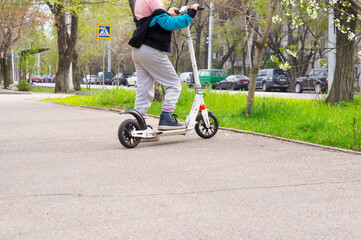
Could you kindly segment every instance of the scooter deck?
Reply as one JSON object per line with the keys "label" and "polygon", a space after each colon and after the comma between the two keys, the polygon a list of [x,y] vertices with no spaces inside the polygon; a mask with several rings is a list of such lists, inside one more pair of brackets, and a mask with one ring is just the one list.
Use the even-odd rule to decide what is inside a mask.
{"label": "scooter deck", "polygon": [[152,138],[160,136],[180,135],[185,135],[191,133],[194,129],[194,128],[192,129],[188,129],[170,130],[161,131],[159,130],[154,130],[146,132],[147,133],[143,132],[135,131],[135,135],[134,133],[133,136],[147,139],[148,138]]}
{"label": "scooter deck", "polygon": [[164,135],[162,136],[169,135],[175,135],[186,134],[188,132],[187,129],[180,129],[178,130],[163,130],[165,131],[160,130],[154,131],[155,134]]}

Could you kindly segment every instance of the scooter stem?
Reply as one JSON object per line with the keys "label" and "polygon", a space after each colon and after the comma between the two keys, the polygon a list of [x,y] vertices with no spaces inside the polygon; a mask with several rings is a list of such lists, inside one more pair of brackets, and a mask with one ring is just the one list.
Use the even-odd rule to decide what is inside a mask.
{"label": "scooter stem", "polygon": [[193,72],[195,84],[194,87],[196,89],[201,89],[201,85],[200,83],[198,69],[195,54],[193,45],[193,41],[191,35],[189,25],[186,29],[186,35],[188,44],[188,48],[190,53],[191,61]]}

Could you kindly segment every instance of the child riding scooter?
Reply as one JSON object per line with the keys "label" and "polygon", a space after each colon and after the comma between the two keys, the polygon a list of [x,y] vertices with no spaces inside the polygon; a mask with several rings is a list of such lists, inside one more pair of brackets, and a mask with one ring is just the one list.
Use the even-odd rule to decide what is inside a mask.
{"label": "child riding scooter", "polygon": [[[181,8],[180,10],[173,8],[167,12],[162,9],[157,9],[148,17],[137,19],[137,13],[142,16],[137,10],[137,4],[135,7],[135,20],[137,27],[131,40],[129,45],[133,46],[133,59],[137,69],[138,86],[135,105],[135,110],[126,110],[120,114],[128,113],[133,115],[135,119],[129,119],[124,121],[120,126],[118,132],[118,137],[123,146],[130,148],[136,147],[139,143],[141,138],[147,139],[167,135],[175,135],[180,134],[185,135],[191,132],[195,129],[198,135],[204,138],[209,138],[214,136],[218,129],[218,120],[212,113],[206,109],[203,99],[202,89],[199,80],[198,71],[189,25],[196,13],[200,9],[198,4],[195,4],[190,7],[186,6]],[[192,108],[184,124],[179,124],[172,113],[179,96],[181,87],[180,82],[174,69],[165,53],[170,50],[170,46],[171,30],[177,29],[186,27],[187,40],[190,53],[195,83],[195,88],[196,94]],[[146,125],[144,117],[150,105],[153,98],[153,85],[154,79],[165,86],[166,94],[159,123],[158,131],[154,131],[151,127]],[[178,17],[171,17],[171,15],[181,15]]]}

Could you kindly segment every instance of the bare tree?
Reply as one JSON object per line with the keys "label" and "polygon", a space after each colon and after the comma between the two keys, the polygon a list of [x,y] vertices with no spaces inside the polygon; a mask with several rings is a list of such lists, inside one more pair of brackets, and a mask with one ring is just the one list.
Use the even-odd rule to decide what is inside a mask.
{"label": "bare tree", "polygon": [[267,41],[272,25],[272,17],[274,16],[278,2],[278,0],[269,0],[270,10],[267,17],[266,24],[265,28],[263,32],[260,36],[260,40],[256,42],[256,53],[255,58],[250,71],[250,81],[246,107],[245,114],[249,116],[251,113],[254,101],[255,92],[256,80],[258,72],[260,67],[262,54],[262,51]]}

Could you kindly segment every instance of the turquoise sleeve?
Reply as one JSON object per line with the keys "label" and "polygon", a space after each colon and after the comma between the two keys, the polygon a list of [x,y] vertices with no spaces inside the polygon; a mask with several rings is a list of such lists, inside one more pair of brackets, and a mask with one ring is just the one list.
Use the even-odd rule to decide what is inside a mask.
{"label": "turquoise sleeve", "polygon": [[158,23],[160,26],[166,30],[170,31],[179,29],[183,28],[188,27],[191,22],[194,19],[187,14],[182,15],[177,17],[173,17],[168,14],[165,13],[154,17],[153,17],[149,25],[149,27],[152,27]]}

